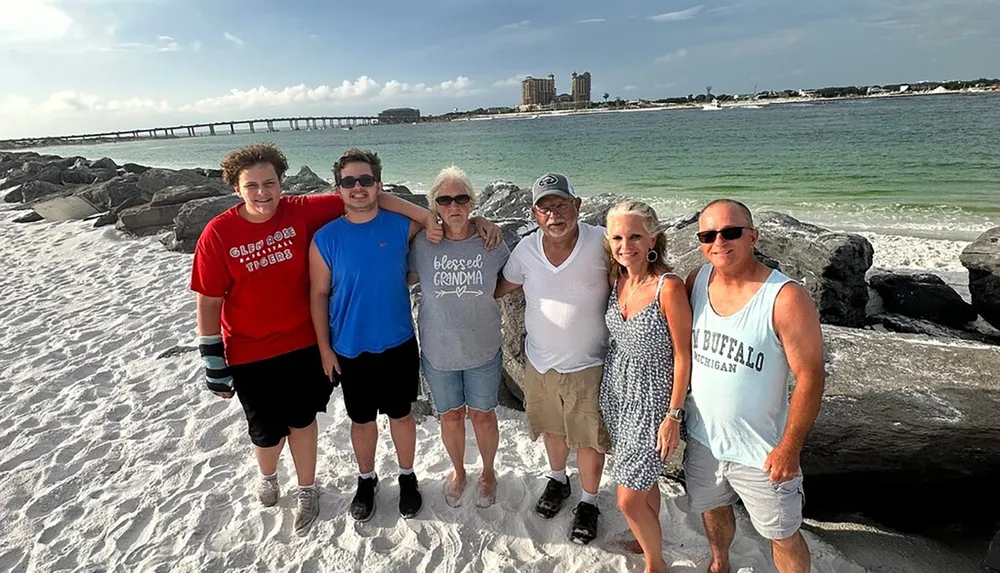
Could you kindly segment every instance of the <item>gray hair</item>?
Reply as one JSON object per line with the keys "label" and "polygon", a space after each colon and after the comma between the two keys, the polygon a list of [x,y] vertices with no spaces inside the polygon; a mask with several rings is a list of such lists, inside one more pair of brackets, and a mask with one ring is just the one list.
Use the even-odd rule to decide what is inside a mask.
{"label": "gray hair", "polygon": [[435,202],[436,197],[441,188],[447,183],[456,182],[460,184],[471,199],[469,205],[470,209],[475,207],[477,200],[476,193],[469,177],[465,171],[455,165],[442,169],[436,176],[428,192],[428,199],[431,210],[436,210],[437,206]]}

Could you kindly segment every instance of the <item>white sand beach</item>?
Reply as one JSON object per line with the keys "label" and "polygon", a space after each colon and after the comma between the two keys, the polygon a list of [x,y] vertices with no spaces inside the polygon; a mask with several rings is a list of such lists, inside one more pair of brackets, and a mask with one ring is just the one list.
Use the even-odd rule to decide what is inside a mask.
{"label": "white sand beach", "polygon": [[[290,457],[285,455],[278,473],[285,496],[276,508],[262,509],[250,489],[255,470],[238,401],[223,401],[203,389],[201,364],[195,352],[157,359],[173,346],[193,344],[195,301],[187,287],[192,257],[165,251],[155,238],[128,239],[112,228],[93,229],[88,222],[11,224],[18,212],[0,206],[0,240],[4,245],[5,271],[0,277],[0,493],[0,571],[23,572],[88,571],[190,571],[571,572],[642,571],[642,557],[615,550],[615,543],[628,528],[615,506],[614,485],[605,477],[599,500],[602,534],[590,547],[575,546],[566,539],[572,512],[566,510],[549,522],[531,511],[543,486],[544,447],[530,441],[522,413],[500,408],[499,501],[489,509],[477,509],[468,491],[462,508],[448,508],[440,492],[449,464],[434,416],[419,419],[416,471],[426,504],[416,519],[403,521],[397,513],[396,465],[384,419],[376,470],[385,481],[378,497],[378,513],[370,523],[358,524],[346,515],[357,477],[340,389],[335,391],[327,414],[320,417],[320,452],[317,484],[321,492],[321,517],[308,537],[300,540],[291,533],[294,483]],[[883,531],[858,529],[837,537],[834,526],[819,525],[855,559],[807,530],[816,573],[939,572],[941,561],[920,561],[929,544],[907,539],[889,544]],[[697,516],[686,514],[687,500],[679,484],[663,481],[663,549],[673,572],[704,572],[709,551]],[[772,572],[768,548],[741,514],[732,555],[734,573]],[[470,478],[477,475],[476,451],[469,431]]]}

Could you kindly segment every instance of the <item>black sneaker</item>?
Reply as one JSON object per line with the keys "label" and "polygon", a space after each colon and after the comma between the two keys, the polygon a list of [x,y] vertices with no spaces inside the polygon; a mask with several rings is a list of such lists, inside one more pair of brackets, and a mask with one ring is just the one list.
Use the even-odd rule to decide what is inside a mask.
{"label": "black sneaker", "polygon": [[358,488],[350,506],[350,513],[351,517],[360,522],[367,522],[373,517],[376,507],[376,494],[378,490],[378,477],[366,478],[358,477]]}
{"label": "black sneaker", "polygon": [[536,505],[535,511],[542,517],[548,519],[554,517],[561,509],[565,501],[571,494],[571,489],[568,479],[564,484],[550,477],[546,486]]}
{"label": "black sneaker", "polygon": [[596,538],[597,534],[598,518],[601,512],[596,505],[581,501],[574,510],[575,516],[573,520],[570,538],[574,543],[584,545],[588,544]]}
{"label": "black sneaker", "polygon": [[409,519],[418,514],[422,507],[422,496],[419,491],[417,479],[415,474],[408,474],[400,475],[398,479],[400,488],[399,510],[401,516],[405,519]]}

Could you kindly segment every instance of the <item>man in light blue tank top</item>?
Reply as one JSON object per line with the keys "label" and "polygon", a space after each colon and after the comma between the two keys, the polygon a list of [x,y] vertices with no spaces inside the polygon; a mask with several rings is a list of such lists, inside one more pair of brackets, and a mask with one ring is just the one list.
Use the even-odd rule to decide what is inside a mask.
{"label": "man in light blue tank top", "polygon": [[[823,340],[817,311],[805,289],[785,275],[758,262],[753,254],[758,235],[749,210],[740,202],[726,199],[712,202],[700,213],[698,238],[708,263],[688,276],[687,285],[693,310],[691,390],[686,403],[687,446],[684,463],[691,509],[702,514],[712,554],[709,573],[729,572],[729,549],[735,537],[735,517],[731,506],[739,498],[743,501],[756,531],[772,541],[772,554],[778,573],[807,573],[810,569],[810,553],[801,532],[803,494],[800,453],[819,410],[824,386]],[[789,405],[789,375],[795,376],[796,386]]]}

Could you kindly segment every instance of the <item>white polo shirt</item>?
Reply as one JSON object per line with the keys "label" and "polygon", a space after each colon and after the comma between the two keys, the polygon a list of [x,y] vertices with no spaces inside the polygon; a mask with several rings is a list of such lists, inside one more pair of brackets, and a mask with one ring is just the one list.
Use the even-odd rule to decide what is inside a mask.
{"label": "white polo shirt", "polygon": [[525,352],[527,359],[538,372],[544,373],[551,369],[566,374],[603,364],[607,348],[608,334],[605,317],[610,291],[604,253],[604,228],[579,223],[579,237],[574,249],[565,262],[557,267],[551,264],[545,255],[542,246],[543,234],[540,230],[524,238],[516,245],[503,271],[504,278],[512,283],[522,285],[525,297],[525,327],[526,331]]}

